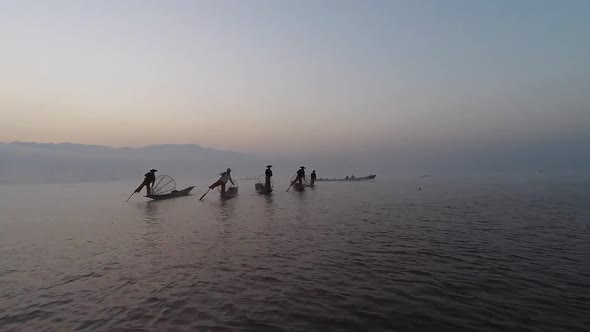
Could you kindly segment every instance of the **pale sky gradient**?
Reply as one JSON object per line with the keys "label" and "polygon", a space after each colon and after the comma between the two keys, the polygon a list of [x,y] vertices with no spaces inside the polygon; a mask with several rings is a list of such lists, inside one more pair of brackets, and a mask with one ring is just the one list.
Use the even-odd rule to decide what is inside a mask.
{"label": "pale sky gradient", "polygon": [[451,150],[456,147],[473,149],[540,141],[568,135],[590,137],[590,1],[439,0],[425,1],[294,1],[158,1],[148,0],[50,1],[0,1],[0,141],[70,142],[119,146],[137,146],[168,143],[193,143],[216,148],[262,153],[335,154],[364,150]]}

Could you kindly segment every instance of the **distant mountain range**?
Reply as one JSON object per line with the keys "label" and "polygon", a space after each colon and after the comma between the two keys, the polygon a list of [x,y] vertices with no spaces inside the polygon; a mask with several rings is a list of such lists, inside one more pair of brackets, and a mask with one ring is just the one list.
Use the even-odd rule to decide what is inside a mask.
{"label": "distant mountain range", "polygon": [[158,169],[161,174],[216,177],[221,171],[228,167],[234,169],[238,177],[253,176],[263,172],[265,165],[270,162],[280,162],[275,158],[233,152],[216,150],[195,145],[154,145],[138,148],[116,148],[104,146],[66,143],[55,144],[43,143],[13,142],[11,143],[0,143],[0,183],[38,183],[123,180],[141,179],[146,171],[152,168]]}
{"label": "distant mountain range", "polygon": [[317,157],[310,160],[275,156],[250,154],[212,149],[196,145],[165,144],[134,148],[127,147],[119,148],[105,146],[68,143],[48,143],[18,142],[0,143],[0,184],[26,184],[49,183],[141,180],[145,172],[152,168],[158,169],[158,174],[167,174],[177,178],[187,178],[191,180],[195,178],[215,179],[224,170],[228,167],[232,168],[234,178],[251,179],[263,174],[267,164],[272,164],[276,180],[283,179],[287,181],[301,165],[306,165],[309,172],[316,167],[322,176],[343,176],[352,174],[353,165],[344,159],[329,157],[321,158]]}
{"label": "distant mountain range", "polygon": [[157,168],[160,174],[167,174],[177,178],[186,178],[191,181],[195,178],[215,179],[226,167],[232,167],[234,178],[251,178],[263,174],[266,164],[274,165],[275,180],[288,181],[301,164],[307,166],[309,171],[318,169],[318,177],[334,178],[348,175],[363,176],[378,173],[378,178],[411,176],[451,174],[461,175],[490,173],[513,174],[538,174],[537,170],[544,169],[546,174],[561,172],[574,172],[586,174],[590,163],[590,153],[585,139],[554,139],[523,145],[500,145],[482,149],[462,149],[458,148],[436,149],[425,151],[411,149],[399,150],[350,151],[344,155],[329,153],[306,158],[268,156],[218,150],[195,145],[179,145],[175,144],[153,145],[137,148],[115,148],[106,146],[65,143],[58,144],[18,142],[0,143],[0,183],[44,183],[130,180],[140,181],[147,170]]}

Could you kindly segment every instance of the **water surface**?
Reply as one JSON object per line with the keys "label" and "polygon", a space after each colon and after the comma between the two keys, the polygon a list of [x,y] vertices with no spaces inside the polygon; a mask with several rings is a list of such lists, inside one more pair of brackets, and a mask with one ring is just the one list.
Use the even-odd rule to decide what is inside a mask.
{"label": "water surface", "polygon": [[253,182],[241,181],[240,196],[223,202],[213,190],[202,202],[196,201],[206,184],[198,183],[193,196],[154,203],[137,196],[122,204],[136,184],[100,183],[0,187],[0,330],[77,330],[318,331],[413,331],[430,330],[575,331],[590,327],[590,206],[589,181],[542,176],[525,179],[450,179],[424,178],[356,183],[319,183],[317,188],[302,193],[286,192],[278,185],[272,197],[255,195]]}

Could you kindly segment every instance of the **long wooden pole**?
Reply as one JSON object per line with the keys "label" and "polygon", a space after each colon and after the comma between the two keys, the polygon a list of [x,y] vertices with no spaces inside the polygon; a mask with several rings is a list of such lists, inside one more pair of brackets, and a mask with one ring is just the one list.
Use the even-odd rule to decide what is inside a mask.
{"label": "long wooden pole", "polygon": [[202,200],[205,196],[211,189],[210,187],[200,198],[199,200]]}
{"label": "long wooden pole", "polygon": [[293,181],[289,187],[288,186],[287,193],[289,190],[295,182]]}
{"label": "long wooden pole", "polygon": [[136,193],[134,191],[128,198],[125,202],[128,202],[131,197]]}

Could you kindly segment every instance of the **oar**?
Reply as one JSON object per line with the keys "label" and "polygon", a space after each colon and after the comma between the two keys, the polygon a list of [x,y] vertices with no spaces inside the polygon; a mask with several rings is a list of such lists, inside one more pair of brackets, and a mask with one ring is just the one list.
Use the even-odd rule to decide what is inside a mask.
{"label": "oar", "polygon": [[129,200],[136,192],[133,192],[128,198],[125,202],[128,202]]}
{"label": "oar", "polygon": [[294,183],[293,181],[287,190],[287,192],[288,192],[290,188],[291,188]]}
{"label": "oar", "polygon": [[199,200],[202,200],[205,196],[211,189],[210,187],[200,198]]}

